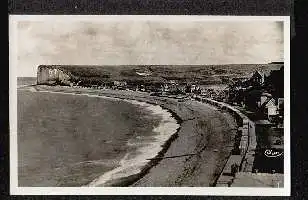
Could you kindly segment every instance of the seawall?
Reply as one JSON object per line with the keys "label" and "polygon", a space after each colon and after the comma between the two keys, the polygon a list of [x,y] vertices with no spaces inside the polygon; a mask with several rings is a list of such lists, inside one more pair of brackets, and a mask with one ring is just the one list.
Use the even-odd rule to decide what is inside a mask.
{"label": "seawall", "polygon": [[[176,99],[151,96],[147,93],[128,91],[104,90],[100,90],[81,88],[62,87],[40,86],[36,86],[37,89],[49,90],[57,92],[71,92],[79,94],[85,93],[127,99],[133,99],[159,105],[168,110],[173,112],[174,116],[178,116],[182,120],[181,127],[176,134],[169,139],[163,147],[163,150],[158,158],[153,160],[149,166],[144,169],[143,174],[130,177],[129,178],[110,183],[110,185],[117,186],[129,186],[137,187],[158,186],[162,187],[171,186],[211,186],[222,168],[228,157],[232,148],[236,125],[232,116],[228,115],[216,110],[213,106],[196,101],[188,100],[183,102]],[[159,159],[162,157],[179,156],[181,155],[188,155],[169,159]]]}
{"label": "seawall", "polygon": [[[198,96],[194,99],[212,105],[222,110],[228,112],[235,118],[238,125],[239,126],[236,138],[241,138],[239,143],[236,142],[234,146],[233,152],[231,152],[229,157],[219,176],[214,185],[217,187],[230,187],[237,172],[252,172],[253,168],[254,159],[255,151],[257,143],[256,140],[255,127],[255,123],[237,109],[228,104],[210,99]],[[234,173],[232,168],[234,164],[238,167]]]}

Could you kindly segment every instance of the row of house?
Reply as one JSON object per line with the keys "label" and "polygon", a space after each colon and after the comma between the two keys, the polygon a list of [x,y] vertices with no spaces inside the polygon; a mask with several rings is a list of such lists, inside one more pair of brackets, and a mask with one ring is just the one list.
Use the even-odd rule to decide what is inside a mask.
{"label": "row of house", "polygon": [[[144,84],[146,83],[141,84],[133,83],[130,84],[125,81],[113,81],[112,85],[108,87],[112,89],[128,89],[136,91],[151,92],[155,92],[167,94],[183,94],[192,93],[199,94],[201,93],[201,89],[199,85],[195,83],[190,84],[182,83],[177,82],[179,81],[174,80],[170,80],[162,83],[152,83]],[[107,87],[109,86],[104,86]]]}
{"label": "row of house", "polygon": [[261,119],[265,118],[272,122],[277,123],[282,123],[284,110],[283,107],[284,98],[283,97],[283,70],[282,68],[279,70],[275,70],[270,72],[266,74],[259,71],[255,71],[250,77],[246,77],[241,80],[237,80],[228,86],[221,94],[216,100],[225,101],[229,103],[244,107],[249,110],[255,113]]}
{"label": "row of house", "polygon": [[283,68],[276,70],[266,73],[260,71],[256,71],[250,75],[251,76],[236,80],[228,86],[224,92],[225,98],[229,104],[235,104],[236,106],[244,108],[243,110],[254,122],[254,128],[256,136],[257,145],[255,149],[254,160],[252,167],[252,174],[257,175],[261,172],[264,176],[268,176],[274,173],[282,174],[284,171],[284,161],[283,157],[284,147],[284,138],[283,119],[284,113]]}
{"label": "row of house", "polygon": [[102,85],[91,85],[91,87],[98,88],[106,88],[124,90],[130,90],[148,92],[152,92],[158,94],[196,94],[208,98],[241,106],[258,114],[262,118],[266,118],[273,122],[281,122],[283,118],[283,87],[281,90],[280,86],[283,82],[283,69],[271,72],[266,74],[260,71],[256,71],[249,76],[243,77],[233,78],[232,83],[223,88],[223,87],[216,88],[199,86],[198,83],[182,83],[176,80],[171,80],[163,82],[149,83],[144,82],[136,83],[129,83],[125,81],[121,81],[117,80],[109,83],[105,83]]}

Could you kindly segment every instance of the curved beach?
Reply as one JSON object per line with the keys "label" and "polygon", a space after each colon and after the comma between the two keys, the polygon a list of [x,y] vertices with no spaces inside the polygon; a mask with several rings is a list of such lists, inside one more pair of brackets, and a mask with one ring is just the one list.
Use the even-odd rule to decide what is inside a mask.
{"label": "curved beach", "polygon": [[[81,186],[85,184],[91,186],[103,185],[107,187],[110,182],[133,175],[138,174],[149,161],[146,159],[155,157],[163,149],[162,145],[178,130],[179,124],[169,111],[160,107],[160,106],[134,100],[128,100],[85,93],[72,93],[56,91],[36,91],[34,87],[19,91],[19,108],[20,112],[19,135],[19,170],[20,176],[19,183],[23,186]],[[42,110],[34,113],[34,109]],[[35,152],[41,151],[39,155]]]}
{"label": "curved beach", "polygon": [[[128,91],[104,90],[98,90],[78,88],[61,88],[40,86],[36,89],[60,92],[72,92],[94,94],[131,100],[135,100],[159,105],[164,108],[170,111],[182,121],[181,126],[175,136],[169,138],[158,155],[158,158],[163,157],[175,157],[164,159],[155,159],[148,162],[139,173],[133,174],[127,177],[117,179],[108,183],[107,186],[135,186],[139,187],[148,186],[211,186],[215,181],[230,154],[234,141],[234,137],[236,133],[236,123],[232,117],[227,113],[223,113],[210,105],[191,100],[179,101],[180,100],[164,97],[157,97],[151,96],[147,93]],[[104,179],[96,179],[94,186],[106,186]],[[189,154],[189,156],[180,156]]]}

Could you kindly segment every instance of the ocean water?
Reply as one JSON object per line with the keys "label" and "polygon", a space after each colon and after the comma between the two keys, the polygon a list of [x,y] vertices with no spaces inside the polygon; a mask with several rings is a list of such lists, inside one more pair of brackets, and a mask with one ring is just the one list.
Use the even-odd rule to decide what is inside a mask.
{"label": "ocean water", "polygon": [[18,186],[91,186],[104,185],[105,182],[138,173],[146,163],[148,158],[152,158],[162,149],[161,145],[174,133],[179,126],[173,118],[170,113],[160,107],[136,101],[112,99],[93,95],[78,95],[18,90]]}
{"label": "ocean water", "polygon": [[148,158],[153,158],[163,149],[162,145],[176,132],[179,127],[179,125],[169,112],[163,109],[157,105],[152,105],[142,102],[131,100],[126,101],[144,108],[155,116],[159,116],[161,119],[159,125],[152,130],[155,134],[150,138],[145,136],[139,136],[135,138],[131,138],[128,142],[128,145],[137,149],[127,153],[123,159],[122,158],[118,167],[105,173],[86,186],[104,186],[106,183],[108,187],[108,181],[130,176],[139,173],[143,167],[149,162]]}
{"label": "ocean water", "polygon": [[17,85],[20,87],[29,85],[33,85],[36,84],[37,78],[35,77],[17,77]]}

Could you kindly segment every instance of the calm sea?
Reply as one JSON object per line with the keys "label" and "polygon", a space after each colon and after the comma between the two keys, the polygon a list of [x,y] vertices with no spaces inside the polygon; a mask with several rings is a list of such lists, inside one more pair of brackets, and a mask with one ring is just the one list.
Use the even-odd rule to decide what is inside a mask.
{"label": "calm sea", "polygon": [[36,84],[37,78],[35,77],[17,77],[17,85],[20,86],[32,85]]}
{"label": "calm sea", "polygon": [[80,95],[62,94],[34,92],[23,90],[18,90],[18,180],[19,186],[76,186],[101,184],[109,180],[125,177],[138,172],[145,163],[145,159],[153,157],[160,149],[162,143],[179,127],[168,112],[160,107],[134,101],[125,101],[107,98],[92,97]]}

